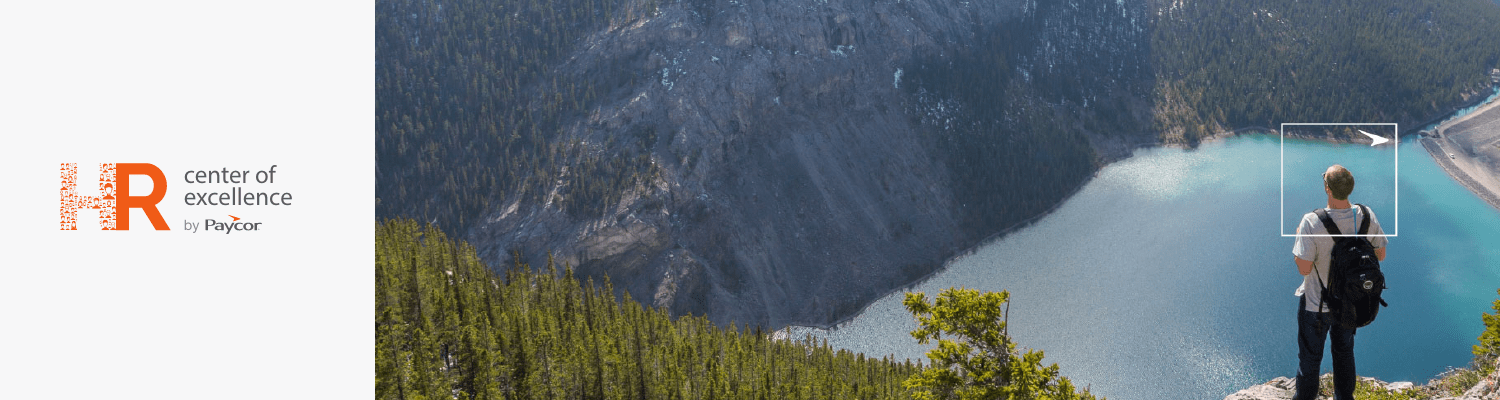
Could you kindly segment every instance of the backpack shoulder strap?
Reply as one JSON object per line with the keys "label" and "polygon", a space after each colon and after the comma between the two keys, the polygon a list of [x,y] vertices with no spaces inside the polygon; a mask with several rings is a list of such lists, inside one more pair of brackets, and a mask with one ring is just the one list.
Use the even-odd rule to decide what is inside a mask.
{"label": "backpack shoulder strap", "polygon": [[1365,205],[1356,203],[1364,217],[1365,217],[1359,226],[1358,235],[1367,235],[1372,217],[1369,209]]}
{"label": "backpack shoulder strap", "polygon": [[[1336,235],[1340,233],[1339,229],[1328,214],[1324,208],[1317,208],[1313,212],[1323,224],[1328,233]],[[1319,272],[1317,270],[1316,263],[1314,263],[1312,273],[1322,289],[1327,290],[1326,282],[1322,282]],[[1320,296],[1319,310],[1322,310],[1326,303],[1326,299]]]}
{"label": "backpack shoulder strap", "polygon": [[1314,214],[1320,219],[1325,227],[1325,230],[1330,234],[1335,235],[1339,235],[1342,233],[1323,207],[1314,210]]}

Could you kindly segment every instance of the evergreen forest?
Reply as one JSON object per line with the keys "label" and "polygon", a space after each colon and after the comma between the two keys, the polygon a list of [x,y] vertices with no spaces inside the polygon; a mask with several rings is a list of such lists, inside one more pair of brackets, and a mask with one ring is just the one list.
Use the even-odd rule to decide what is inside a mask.
{"label": "evergreen forest", "polygon": [[665,310],[645,307],[627,297],[617,300],[609,283],[577,282],[569,269],[559,272],[554,264],[533,272],[526,265],[516,265],[499,275],[488,269],[466,243],[455,242],[438,230],[407,221],[381,223],[376,236],[376,399],[600,399],[741,398],[748,399],[907,398],[900,382],[921,368],[907,360],[876,359],[804,340],[773,340],[769,331],[734,325],[719,327],[698,316],[669,317]]}
{"label": "evergreen forest", "polygon": [[923,300],[909,300],[923,326],[921,341],[941,341],[940,350],[931,353],[944,368],[934,370],[908,360],[879,359],[818,343],[810,337],[795,341],[752,326],[717,326],[701,316],[670,317],[664,309],[644,307],[626,295],[618,299],[608,283],[578,282],[570,269],[551,264],[536,270],[519,263],[498,274],[481,262],[467,243],[451,240],[440,229],[408,220],[390,220],[376,226],[375,349],[376,399],[880,399],[931,398],[932,393],[1010,394],[1026,398],[1093,399],[1086,391],[1079,393],[1054,365],[1042,366],[1042,353],[1031,349],[1022,357],[1003,330],[1005,294],[958,290],[943,293],[933,305]]}
{"label": "evergreen forest", "polygon": [[[635,74],[618,71],[594,71],[585,79],[559,76],[548,72],[579,44],[581,38],[606,26],[612,18],[637,18],[655,7],[649,3],[626,9],[618,0],[456,0],[437,2],[421,0],[383,0],[376,2],[376,100],[377,216],[429,217],[452,232],[459,232],[499,199],[513,194],[537,202],[546,183],[569,179],[560,207],[572,213],[598,214],[606,204],[617,201],[622,190],[654,172],[644,150],[631,154],[586,154],[578,144],[555,140],[562,123],[577,117],[609,89],[634,85]],[[633,132],[635,136],[646,138],[652,132]],[[572,166],[572,173],[563,174],[565,166]]]}
{"label": "evergreen forest", "polygon": [[1155,128],[1168,134],[1167,140],[1193,142],[1218,131],[1255,126],[1274,128],[1281,122],[1401,122],[1404,128],[1416,129],[1415,123],[1441,116],[1489,91],[1488,71],[1500,62],[1500,8],[1487,1],[1326,0],[1318,1],[1272,0],[1249,2],[1225,1],[1192,2],[1168,8],[1153,23],[1151,61],[1157,76]]}

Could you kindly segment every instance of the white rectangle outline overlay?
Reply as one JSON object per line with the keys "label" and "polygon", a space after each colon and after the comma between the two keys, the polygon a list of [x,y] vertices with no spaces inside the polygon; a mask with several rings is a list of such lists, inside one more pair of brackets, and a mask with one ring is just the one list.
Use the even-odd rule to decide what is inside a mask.
{"label": "white rectangle outline overlay", "polygon": [[[1281,216],[1279,225],[1280,237],[1397,237],[1399,233],[1399,151],[1400,135],[1399,124],[1393,123],[1282,123],[1278,132],[1280,137],[1280,159],[1281,181],[1280,188]],[[1285,234],[1285,158],[1284,151],[1285,129],[1287,125],[1300,126],[1390,126],[1395,128],[1393,132],[1394,137],[1390,139],[1394,148],[1395,170],[1393,174],[1394,210],[1394,234],[1368,235],[1347,234],[1333,235],[1329,234],[1313,235]]]}

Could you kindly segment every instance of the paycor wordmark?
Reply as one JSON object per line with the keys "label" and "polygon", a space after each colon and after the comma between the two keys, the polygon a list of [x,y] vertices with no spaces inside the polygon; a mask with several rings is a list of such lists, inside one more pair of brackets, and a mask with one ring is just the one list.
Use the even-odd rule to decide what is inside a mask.
{"label": "paycor wordmark", "polygon": [[219,222],[214,219],[205,219],[203,226],[204,231],[211,229],[217,231],[223,231],[226,235],[234,231],[258,231],[262,222]]}

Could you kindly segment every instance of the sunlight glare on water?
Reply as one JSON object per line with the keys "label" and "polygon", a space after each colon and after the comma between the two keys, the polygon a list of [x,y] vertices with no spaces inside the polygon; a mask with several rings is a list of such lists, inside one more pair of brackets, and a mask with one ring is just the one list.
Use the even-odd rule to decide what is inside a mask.
{"label": "sunlight glare on water", "polygon": [[[1290,260],[1291,239],[1277,234],[1281,215],[1279,142],[1275,136],[1254,135],[1207,143],[1195,150],[1153,148],[1106,167],[1075,196],[1038,222],[953,259],[944,270],[912,289],[933,296],[949,286],[1011,292],[1009,332],[1021,346],[1045,350],[1047,363],[1056,363],[1077,385],[1114,399],[1217,399],[1248,386],[1296,373],[1294,290],[1301,280]],[[1355,347],[1360,374],[1390,381],[1426,381],[1450,366],[1465,366],[1482,326],[1478,315],[1489,309],[1500,277],[1500,213],[1446,176],[1419,146],[1407,141],[1400,152],[1402,235],[1391,239],[1389,258],[1382,264],[1391,288],[1385,294],[1391,305],[1372,326],[1361,329]],[[835,330],[794,329],[794,335],[826,337],[830,344],[876,357],[923,360],[930,346],[918,345],[908,333],[916,327],[898,292],[880,299]],[[1288,184],[1288,219],[1320,205],[1321,183],[1315,177]],[[1323,157],[1385,150],[1288,141],[1289,150],[1326,169]],[[1378,182],[1355,189],[1372,200],[1393,181],[1392,170],[1363,165],[1355,170],[1359,182]],[[1395,219],[1390,206],[1374,208],[1384,225]]]}

